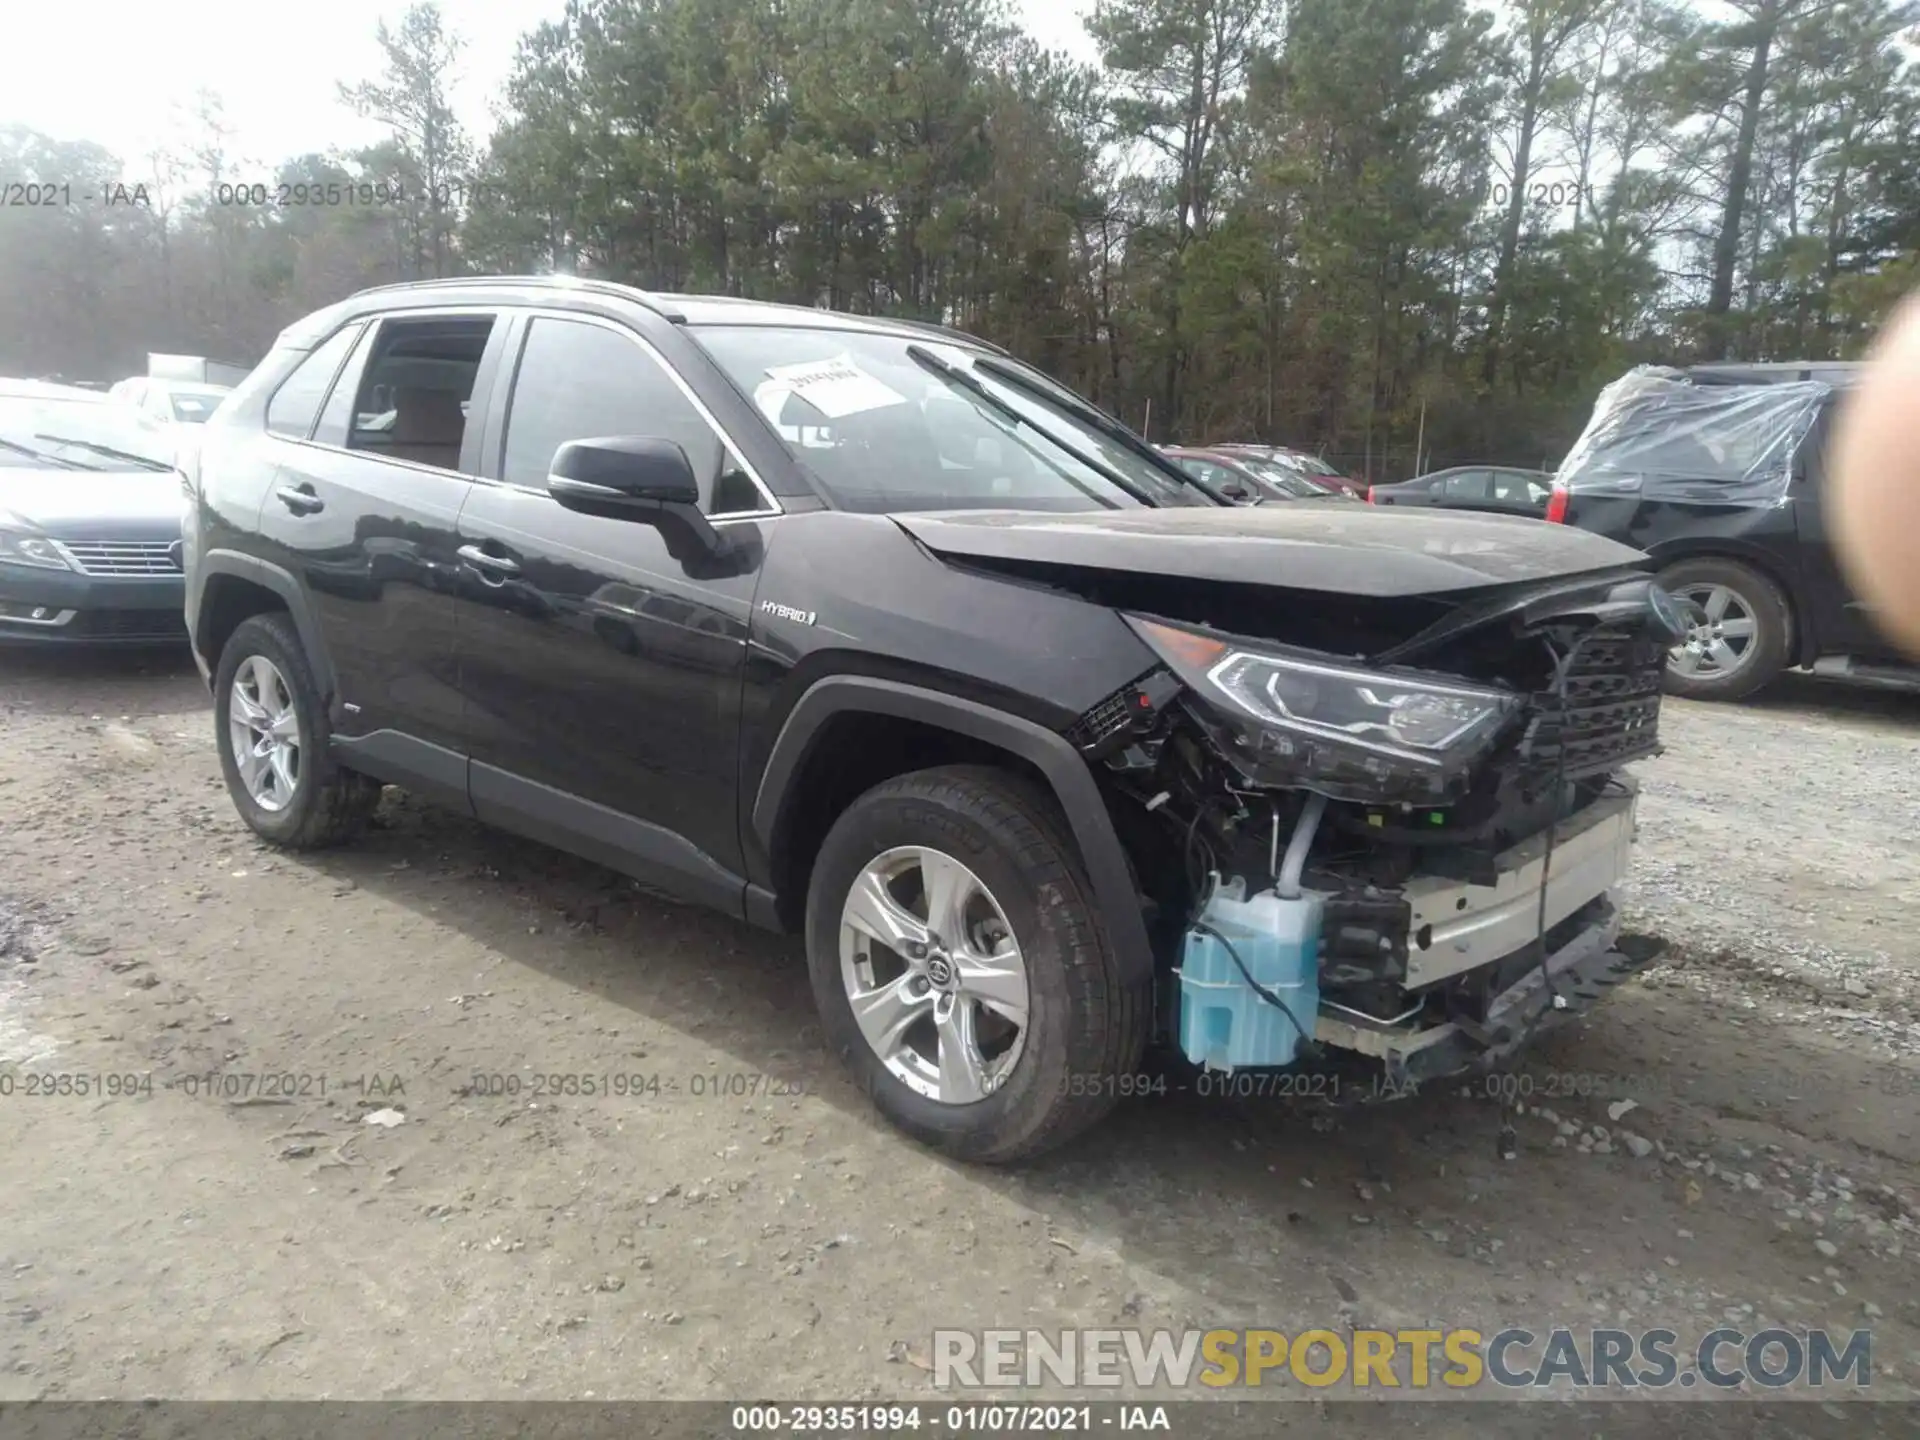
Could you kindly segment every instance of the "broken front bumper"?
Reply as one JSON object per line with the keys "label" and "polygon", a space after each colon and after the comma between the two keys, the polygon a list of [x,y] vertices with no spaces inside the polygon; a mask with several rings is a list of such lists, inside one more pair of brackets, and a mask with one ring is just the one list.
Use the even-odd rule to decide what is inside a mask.
{"label": "broken front bumper", "polygon": [[1314,1034],[1321,1044],[1379,1059],[1392,1086],[1399,1087],[1497,1067],[1555,1024],[1582,1014],[1619,984],[1653,964],[1661,948],[1638,938],[1626,942],[1620,934],[1620,915],[1610,900],[1593,901],[1594,920],[1548,956],[1544,967],[1533,967],[1492,1000],[1484,1026],[1451,1021],[1421,1029],[1368,1021],[1352,1015],[1319,1015]]}
{"label": "broken front bumper", "polygon": [[1402,1085],[1496,1067],[1556,1021],[1577,1015],[1657,958],[1660,947],[1640,941],[1623,942],[1612,889],[1628,875],[1635,828],[1636,785],[1623,779],[1603,797],[1559,823],[1549,864],[1544,831],[1498,857],[1494,885],[1474,885],[1422,876],[1405,887],[1413,912],[1407,986],[1415,991],[1488,966],[1510,974],[1515,956],[1535,944],[1540,933],[1542,882],[1545,878],[1545,928],[1560,939],[1543,964],[1529,965],[1487,1002],[1483,1021],[1451,1020],[1435,1024],[1412,1011],[1397,1021],[1382,1020],[1324,1001],[1314,1026],[1319,1044],[1381,1061],[1391,1084]]}
{"label": "broken front bumper", "polygon": [[1558,824],[1549,864],[1545,830],[1501,853],[1495,863],[1496,883],[1478,885],[1424,876],[1413,879],[1403,889],[1411,908],[1406,986],[1412,991],[1498,961],[1535,942],[1541,931],[1541,878],[1546,877],[1545,929],[1550,930],[1625,879],[1631,864],[1638,786],[1622,777],[1605,794]]}

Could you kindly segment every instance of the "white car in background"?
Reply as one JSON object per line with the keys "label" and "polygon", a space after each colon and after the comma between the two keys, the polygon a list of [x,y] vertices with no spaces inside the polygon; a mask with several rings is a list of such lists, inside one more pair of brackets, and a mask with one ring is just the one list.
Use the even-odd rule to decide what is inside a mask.
{"label": "white car in background", "polygon": [[[83,423],[115,436],[114,446],[124,453],[165,465],[178,465],[175,456],[179,448],[172,426],[160,424],[142,411],[131,411],[115,402],[107,392],[62,383],[31,379],[0,378],[0,406],[16,402],[45,408],[47,415],[77,415]],[[90,419],[89,412],[99,412]]]}
{"label": "white car in background", "polygon": [[105,398],[135,410],[146,424],[167,438],[171,463],[183,466],[198,446],[203,426],[231,390],[230,386],[148,377],[131,377],[114,384]]}
{"label": "white car in background", "polygon": [[229,386],[144,377],[131,377],[115,384],[108,392],[109,398],[134,406],[157,423],[165,425],[200,425],[206,422],[220,403],[231,390]]}

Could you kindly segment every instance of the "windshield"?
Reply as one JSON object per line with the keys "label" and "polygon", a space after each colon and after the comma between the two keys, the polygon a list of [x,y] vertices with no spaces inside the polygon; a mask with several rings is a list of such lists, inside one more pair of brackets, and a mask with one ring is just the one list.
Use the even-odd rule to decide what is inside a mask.
{"label": "windshield", "polygon": [[758,407],[837,507],[871,513],[970,508],[1020,509],[1068,512],[1156,505],[1212,504],[1207,495],[1074,412],[1084,402],[1029,368],[995,358],[949,341],[811,328],[704,326],[696,331],[704,347]]}
{"label": "windshield", "polygon": [[105,401],[0,397],[0,468],[58,468],[102,471],[171,470],[170,444],[153,425]]}
{"label": "windshield", "polygon": [[1278,461],[1242,461],[1244,469],[1281,492],[1295,498],[1312,498],[1337,493],[1332,489],[1310,479],[1298,470]]}
{"label": "windshield", "polygon": [[1259,466],[1247,462],[1241,457],[1228,458],[1174,454],[1175,462],[1209,493],[1230,502],[1236,490],[1243,499],[1257,504],[1265,501],[1305,497],[1318,491],[1309,489],[1305,481],[1290,475],[1264,473]]}
{"label": "windshield", "polygon": [[1233,498],[1229,491],[1237,489],[1244,498],[1267,498],[1268,488],[1233,467],[1206,459],[1186,455],[1172,454],[1168,457],[1212,496],[1230,502]]}
{"label": "windshield", "polygon": [[220,390],[188,391],[172,390],[166,393],[175,421],[187,423],[205,423],[228,393]]}

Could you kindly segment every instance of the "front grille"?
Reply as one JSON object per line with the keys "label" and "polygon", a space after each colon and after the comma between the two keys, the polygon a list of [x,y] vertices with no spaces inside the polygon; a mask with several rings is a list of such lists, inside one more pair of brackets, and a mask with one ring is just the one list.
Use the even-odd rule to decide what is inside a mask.
{"label": "front grille", "polygon": [[1614,630],[1595,631],[1584,641],[1566,677],[1564,698],[1550,691],[1536,697],[1529,746],[1530,758],[1543,772],[1560,773],[1570,780],[1603,773],[1658,750],[1658,721],[1666,647],[1650,636]]}
{"label": "front grille", "polygon": [[80,612],[72,627],[74,631],[96,637],[125,639],[184,640],[187,634],[182,610],[97,610]]}
{"label": "front grille", "polygon": [[67,553],[85,574],[99,576],[144,576],[181,574],[183,570],[174,555],[174,542],[165,540],[139,541],[70,541],[62,542]]}

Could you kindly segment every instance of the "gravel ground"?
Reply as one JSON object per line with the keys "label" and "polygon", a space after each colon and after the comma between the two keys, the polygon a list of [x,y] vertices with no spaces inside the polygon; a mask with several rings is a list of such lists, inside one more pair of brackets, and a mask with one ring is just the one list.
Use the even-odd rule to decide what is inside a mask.
{"label": "gravel ground", "polygon": [[[1519,1155],[1503,1161],[1484,1085],[1328,1117],[1285,1102],[1213,1102],[1185,1092],[1132,1103],[1070,1151],[1011,1174],[944,1164],[886,1130],[823,1054],[794,945],[649,896],[615,874],[389,793],[376,829],[354,848],[303,858],[266,852],[238,823],[221,787],[206,692],[175,657],[6,660],[0,677],[0,1071],[17,1082],[0,1107],[0,1399],[171,1396],[201,1398],[935,1398],[922,1363],[935,1327],[1220,1326],[1626,1325],[1874,1328],[1874,1392],[1907,1399],[1920,1372],[1915,1097],[1920,1091],[1919,991],[1903,902],[1920,893],[1920,700],[1795,682],[1748,708],[1667,706],[1665,756],[1643,764],[1642,838],[1629,923],[1669,941],[1669,960],[1528,1058],[1515,1075]],[[24,1095],[28,1074],[153,1075],[152,1094]],[[533,1094],[537,1075],[643,1076],[614,1095]],[[208,1072],[293,1076],[292,1094],[205,1093]]]}

